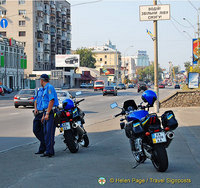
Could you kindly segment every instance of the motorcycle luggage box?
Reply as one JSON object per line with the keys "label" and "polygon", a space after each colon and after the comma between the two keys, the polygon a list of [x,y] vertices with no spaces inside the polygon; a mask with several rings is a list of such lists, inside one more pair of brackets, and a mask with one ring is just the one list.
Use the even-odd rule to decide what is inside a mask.
{"label": "motorcycle luggage box", "polygon": [[173,112],[174,111],[168,110],[170,111],[167,111],[161,116],[162,124],[164,128],[167,127],[168,127],[172,130],[174,130],[178,127],[178,123]]}

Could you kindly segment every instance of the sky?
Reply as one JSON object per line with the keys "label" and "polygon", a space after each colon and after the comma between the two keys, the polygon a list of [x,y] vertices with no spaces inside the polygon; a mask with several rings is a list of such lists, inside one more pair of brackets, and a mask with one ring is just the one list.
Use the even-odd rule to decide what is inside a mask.
{"label": "sky", "polygon": [[[122,53],[122,56],[127,55],[135,55],[138,50],[146,50],[149,57],[150,61],[154,61],[154,49],[153,42],[149,35],[147,34],[146,29],[150,30],[153,34],[153,21],[139,21],[139,6],[144,5],[153,5],[153,0],[140,1],[132,0],[68,0],[71,4],[72,32],[72,50],[83,47],[100,46],[104,44],[109,40],[116,45],[118,50]],[[161,67],[168,69],[170,60],[174,66],[180,65],[183,70],[184,68],[184,62],[188,61],[192,61],[192,38],[194,38],[194,32],[197,31],[197,22],[198,12],[196,9],[200,9],[200,1],[189,0],[181,1],[171,1],[158,0],[158,4],[170,4],[171,16],[171,20],[166,20],[158,21],[158,61]],[[182,18],[186,18],[191,24],[190,24]],[[192,24],[195,28],[195,29],[190,25]],[[89,3],[94,1],[96,3]]]}

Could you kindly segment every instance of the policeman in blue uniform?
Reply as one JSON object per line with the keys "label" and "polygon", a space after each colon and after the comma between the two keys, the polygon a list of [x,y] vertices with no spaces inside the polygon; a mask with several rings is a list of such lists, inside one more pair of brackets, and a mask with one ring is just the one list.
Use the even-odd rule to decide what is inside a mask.
{"label": "policeman in blue uniform", "polygon": [[37,154],[43,154],[45,151],[46,150],[44,138],[43,126],[41,121],[43,116],[43,109],[42,105],[43,93],[43,88],[39,88],[36,93],[35,97],[34,98],[34,106],[35,108],[34,113],[35,117],[33,121],[33,132],[38,140],[40,141],[40,144],[38,152],[34,153]]}
{"label": "policeman in blue uniform", "polygon": [[49,79],[48,75],[44,74],[42,74],[40,78],[40,81],[41,85],[44,89],[42,103],[42,105],[44,113],[42,119],[42,120],[44,127],[44,134],[46,150],[44,154],[40,157],[52,157],[54,154],[54,144],[55,132],[54,117],[54,112],[56,111],[57,107],[59,104],[57,96],[57,94],[54,87],[49,83]]}

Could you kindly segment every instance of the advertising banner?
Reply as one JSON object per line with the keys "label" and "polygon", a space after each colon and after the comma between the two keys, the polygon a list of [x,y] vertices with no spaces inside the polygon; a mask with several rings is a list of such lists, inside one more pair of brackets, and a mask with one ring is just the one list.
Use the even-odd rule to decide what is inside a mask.
{"label": "advertising banner", "polygon": [[194,88],[198,88],[199,86],[199,73],[193,72],[189,72],[188,79],[188,88],[192,88],[190,89]]}
{"label": "advertising banner", "polygon": [[200,50],[198,49],[200,46],[200,40],[196,39],[193,39],[193,64],[197,64],[198,62],[198,60],[200,56]]}
{"label": "advertising banner", "polygon": [[111,76],[109,75],[114,75],[115,73],[115,69],[107,68],[108,69],[104,68],[106,69],[100,69],[100,75]]}
{"label": "advertising banner", "polygon": [[56,60],[55,65],[57,67],[79,67],[80,65],[80,55],[70,55],[64,54],[66,55],[56,55],[55,60]]}

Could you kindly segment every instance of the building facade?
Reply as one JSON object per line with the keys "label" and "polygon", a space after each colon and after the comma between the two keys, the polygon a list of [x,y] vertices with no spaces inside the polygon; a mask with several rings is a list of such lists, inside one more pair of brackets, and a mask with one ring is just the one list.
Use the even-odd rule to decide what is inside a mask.
{"label": "building facade", "polygon": [[138,50],[137,54],[134,56],[133,57],[135,61],[136,67],[145,67],[150,65],[149,60],[149,56],[147,55],[147,51],[142,51]]}
{"label": "building facade", "polygon": [[5,0],[4,4],[2,4],[0,8],[0,12],[1,16],[8,20],[8,24],[7,28],[1,28],[0,34],[4,36],[11,37],[23,43],[27,57],[27,68],[25,71],[26,77],[32,74],[32,71],[47,71],[55,68],[55,54],[69,54],[71,50],[71,20],[70,3],[64,0],[54,1],[56,0],[39,0],[35,1],[25,0],[21,0],[11,1]]}
{"label": "building facade", "polygon": [[122,66],[121,64],[122,70],[122,78],[128,78],[129,80],[133,80],[136,76],[136,66],[134,58],[131,56],[125,56],[127,57],[122,57]]}
{"label": "building facade", "polygon": [[24,88],[24,69],[26,69],[27,65],[26,54],[25,56],[24,50],[23,43],[15,41],[16,40],[5,38],[7,37],[0,37],[0,80],[1,84],[5,85],[8,87],[13,89],[14,90],[18,90]]}
{"label": "building facade", "polygon": [[112,82],[116,82],[120,83],[121,81],[121,53],[115,49],[109,47],[105,45],[104,46],[94,47],[93,46],[92,51],[96,60],[96,61],[95,65],[97,70],[99,71],[101,76],[106,76],[108,77],[108,81]]}

